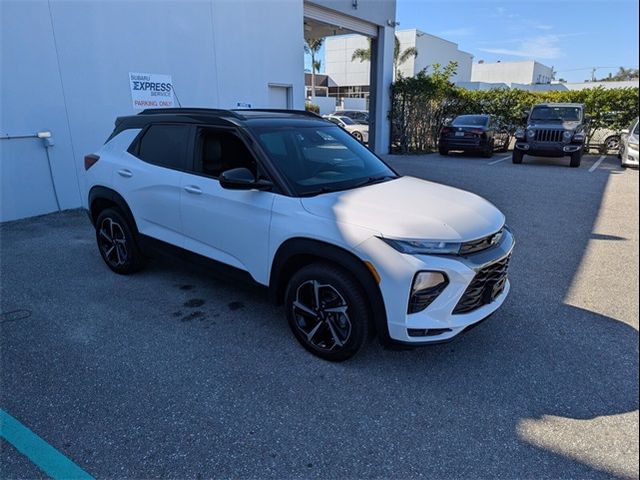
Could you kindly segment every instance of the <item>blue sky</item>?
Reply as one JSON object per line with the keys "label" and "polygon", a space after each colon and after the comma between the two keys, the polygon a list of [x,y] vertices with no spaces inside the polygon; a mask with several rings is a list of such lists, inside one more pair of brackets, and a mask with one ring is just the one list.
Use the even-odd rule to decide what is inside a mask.
{"label": "blue sky", "polygon": [[[591,77],[590,67],[614,67],[598,69],[595,75],[599,78],[617,70],[621,66],[637,68],[639,52],[638,45],[639,30],[638,26],[639,4],[637,0],[555,0],[512,0],[508,2],[487,0],[397,0],[397,13],[398,29],[416,28],[457,43],[460,49],[472,53],[475,61],[508,61],[532,59],[556,68],[559,77],[579,82]],[[305,66],[310,67],[307,59]]]}

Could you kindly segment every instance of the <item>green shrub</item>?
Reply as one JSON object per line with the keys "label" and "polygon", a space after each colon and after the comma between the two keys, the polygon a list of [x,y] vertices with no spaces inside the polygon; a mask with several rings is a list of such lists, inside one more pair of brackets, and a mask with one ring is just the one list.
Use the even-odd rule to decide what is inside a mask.
{"label": "green shrub", "polygon": [[533,92],[515,89],[497,89],[485,91],[469,90],[456,87],[449,80],[456,72],[457,64],[452,62],[443,69],[438,65],[434,65],[430,74],[425,70],[412,77],[400,77],[392,87],[392,105],[390,116],[392,123],[392,150],[402,153],[432,151],[436,149],[440,130],[446,120],[461,114],[493,114],[513,134],[518,127],[524,124],[524,112],[528,112],[535,104],[547,102],[575,102],[584,104],[586,113],[590,118],[590,135],[599,128],[605,127],[617,130],[627,127],[639,113],[639,88],[605,89],[601,87],[572,91],[555,91]]}
{"label": "green shrub", "polygon": [[312,103],[307,101],[306,103],[305,101],[305,110],[308,111],[318,114],[320,113],[320,109],[318,105]]}

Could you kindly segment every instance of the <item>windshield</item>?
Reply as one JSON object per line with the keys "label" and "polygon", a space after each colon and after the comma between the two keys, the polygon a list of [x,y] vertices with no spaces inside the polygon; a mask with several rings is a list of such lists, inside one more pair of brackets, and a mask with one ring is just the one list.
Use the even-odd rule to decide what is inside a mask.
{"label": "windshield", "polygon": [[329,126],[319,127],[298,127],[292,128],[262,127],[254,129],[258,140],[275,165],[291,184],[298,195],[311,195],[333,191],[349,189],[367,184],[375,183],[398,177],[393,171],[365,147],[348,133],[338,127]]}
{"label": "windshield", "polygon": [[350,117],[342,116],[343,117],[339,117],[339,120],[343,122],[344,124],[349,125],[354,125],[355,123]]}
{"label": "windshield", "polygon": [[563,107],[543,106],[533,107],[530,119],[532,121],[580,121],[582,116],[582,109],[579,107]]}
{"label": "windshield", "polygon": [[463,115],[455,118],[452,124],[454,126],[486,126],[488,122],[488,117],[481,115]]}

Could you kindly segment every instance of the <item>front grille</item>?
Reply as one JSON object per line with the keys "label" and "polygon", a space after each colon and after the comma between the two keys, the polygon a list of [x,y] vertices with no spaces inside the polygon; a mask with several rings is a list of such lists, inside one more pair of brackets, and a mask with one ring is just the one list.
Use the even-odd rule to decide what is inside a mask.
{"label": "front grille", "polygon": [[461,314],[470,312],[492,302],[504,289],[507,279],[510,256],[507,257],[484,268],[478,272],[466,290],[453,311],[454,314]]}
{"label": "front grille", "polygon": [[487,249],[497,244],[504,233],[504,229],[502,229],[497,232],[488,236],[475,240],[463,243],[460,249],[460,255],[467,255],[479,252]]}
{"label": "front grille", "polygon": [[563,130],[553,129],[539,129],[535,131],[536,135],[535,136],[535,140],[539,142],[557,143],[562,142],[563,136]]}

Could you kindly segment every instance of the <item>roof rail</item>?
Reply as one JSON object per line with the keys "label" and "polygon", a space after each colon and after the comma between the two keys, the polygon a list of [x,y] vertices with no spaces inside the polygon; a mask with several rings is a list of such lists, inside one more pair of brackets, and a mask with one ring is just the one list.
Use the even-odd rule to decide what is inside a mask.
{"label": "roof rail", "polygon": [[230,110],[207,108],[179,107],[181,108],[168,108],[146,109],[138,113],[138,115],[170,114],[201,115],[232,116],[230,117],[241,118],[235,111]]}
{"label": "roof rail", "polygon": [[309,116],[317,118],[322,117],[314,112],[305,110],[285,109],[274,109],[253,108],[249,109],[234,109],[230,111],[241,115],[243,111],[255,112],[276,113],[285,113],[302,115]]}

